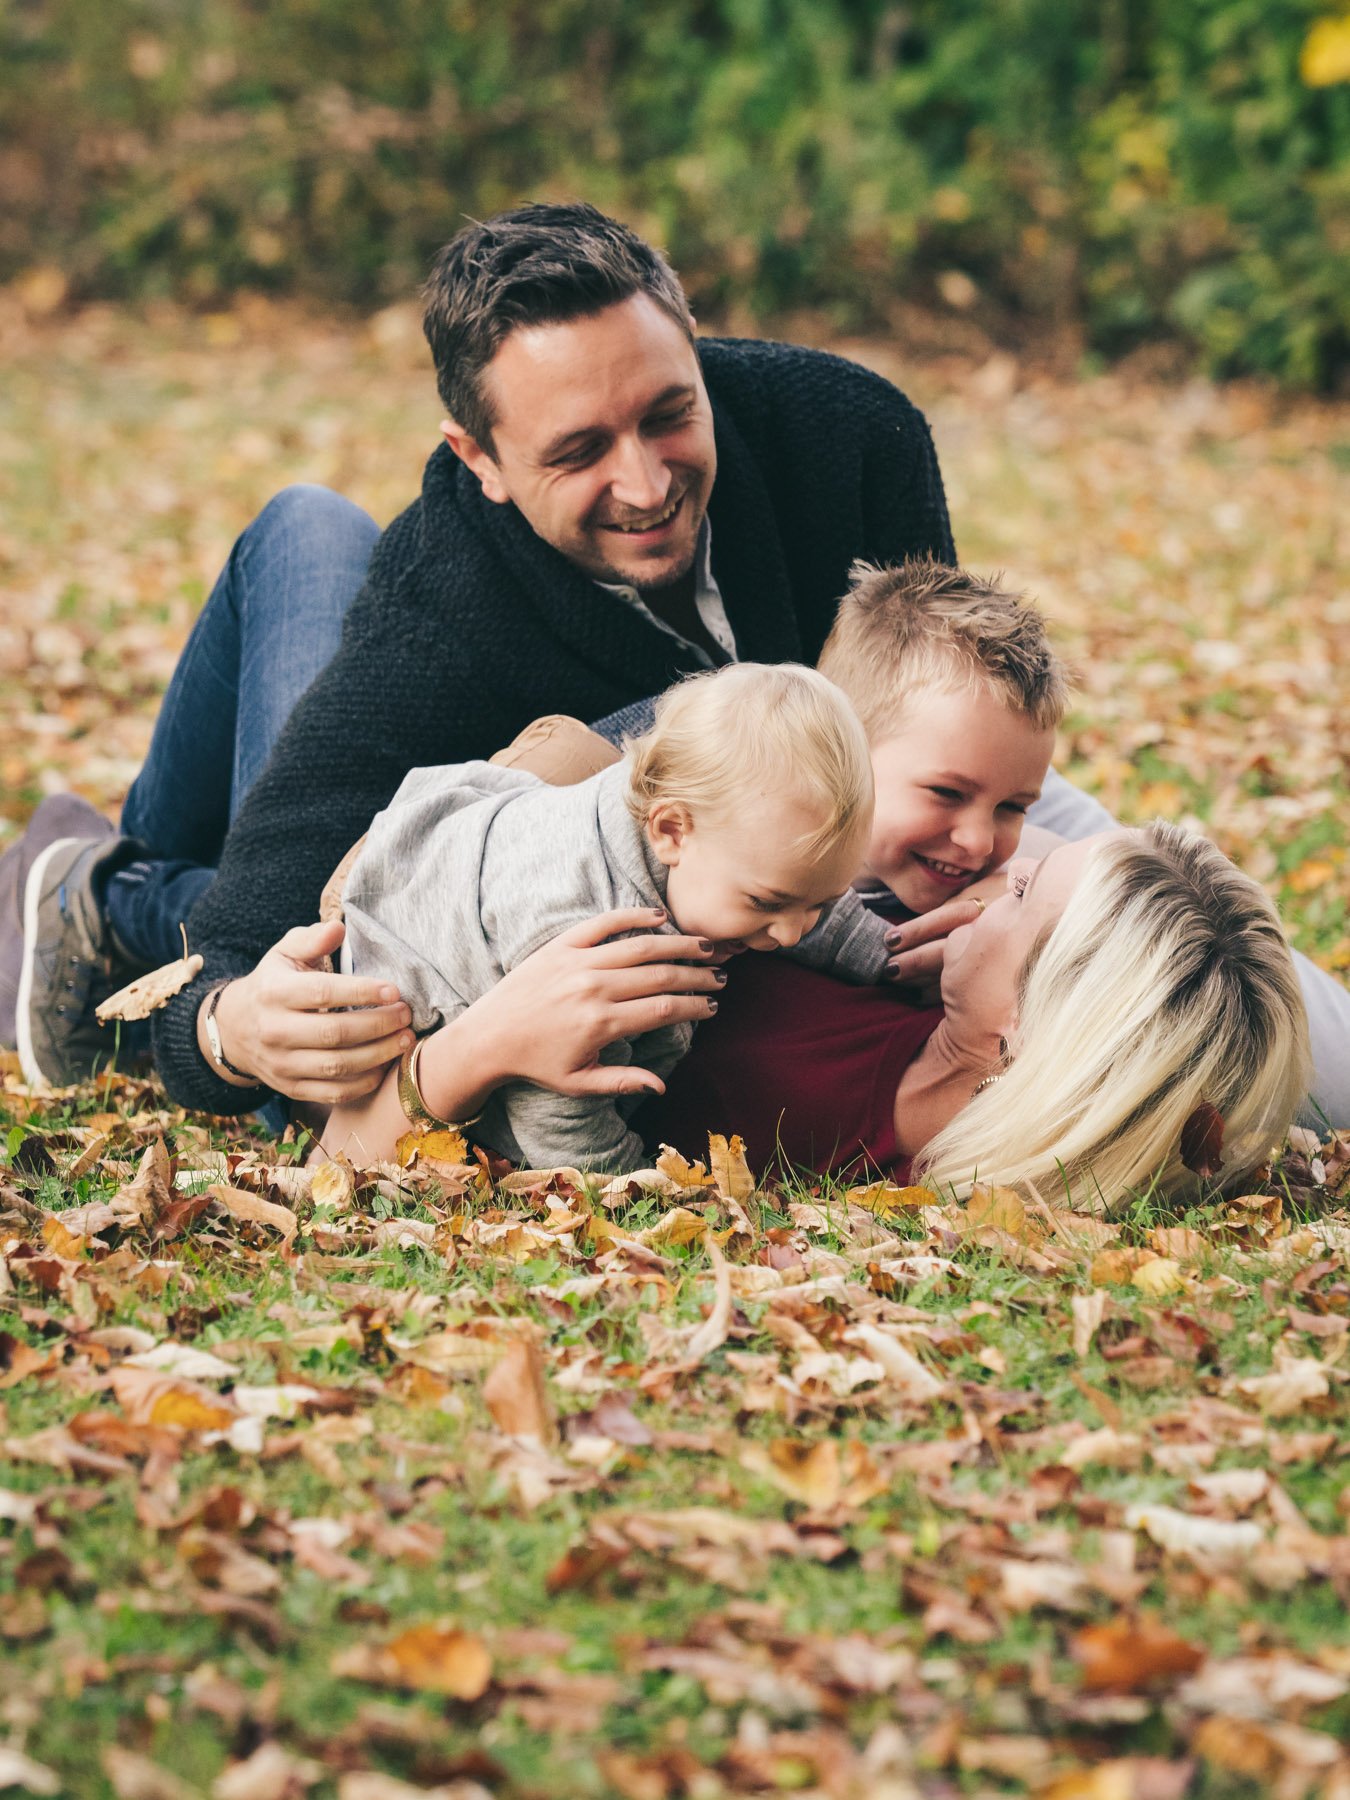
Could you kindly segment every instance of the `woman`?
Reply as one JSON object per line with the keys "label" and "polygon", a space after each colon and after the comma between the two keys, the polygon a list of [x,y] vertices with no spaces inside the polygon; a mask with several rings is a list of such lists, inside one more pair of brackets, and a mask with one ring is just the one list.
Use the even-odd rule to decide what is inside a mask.
{"label": "woman", "polygon": [[[1292,959],[1270,901],[1211,844],[1174,826],[1107,833],[1010,865],[1007,893],[947,938],[940,1010],[914,1011],[883,990],[843,987],[783,965],[734,967],[720,1017],[699,1031],[678,1083],[637,1122],[648,1139],[698,1149],[705,1129],[741,1131],[758,1161],[776,1140],[785,1159],[828,1171],[865,1157],[897,1176],[912,1168],[926,1181],[966,1192],[976,1178],[1117,1202],[1140,1184],[1177,1199],[1197,1184],[1181,1157],[1182,1127],[1204,1101],[1225,1120],[1223,1184],[1238,1185],[1263,1163],[1285,1134],[1308,1079],[1307,1025]],[[641,1084],[642,1072],[600,1068],[604,1008],[584,1019],[569,1017],[561,990],[601,972],[620,975],[638,994],[653,939],[604,943],[601,933],[624,928],[612,917],[554,942],[445,1029],[450,1053],[422,1059],[422,1099],[444,1117],[468,1118],[499,1078],[539,1079],[542,1065],[570,1064],[563,1081]],[[405,1124],[393,1075],[353,1127],[353,1155],[386,1155]],[[805,1054],[825,1030],[849,1032],[871,1035],[870,1079],[836,1056]],[[758,1004],[750,984],[773,984],[774,1009]]]}

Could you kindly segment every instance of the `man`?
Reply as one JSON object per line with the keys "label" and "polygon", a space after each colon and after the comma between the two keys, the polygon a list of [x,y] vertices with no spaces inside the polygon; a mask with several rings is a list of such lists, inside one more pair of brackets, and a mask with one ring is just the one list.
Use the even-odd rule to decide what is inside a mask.
{"label": "man", "polygon": [[[339,929],[312,925],[325,879],[411,767],[488,756],[533,718],[555,711],[599,719],[661,690],[684,673],[730,659],[815,661],[854,558],[955,557],[938,466],[924,419],[890,383],[836,357],[776,344],[696,340],[686,299],[667,263],[630,231],[587,206],[529,206],[460,232],[439,257],[426,291],[426,329],[448,418],[418,499],[373,545],[356,511],[315,489],[281,496],[242,537],[185,650],[116,839],[61,837],[34,857],[23,895],[24,946],[15,1027],[26,1071],[56,1081],[77,1079],[107,1047],[91,1017],[103,985],[175,953],[180,918],[205,969],[154,1021],[154,1057],[174,1098],[202,1111],[244,1112],[276,1094],[328,1103],[367,1091],[405,1041],[407,1010],[392,990],[318,970]],[[365,557],[365,584],[345,608]]]}

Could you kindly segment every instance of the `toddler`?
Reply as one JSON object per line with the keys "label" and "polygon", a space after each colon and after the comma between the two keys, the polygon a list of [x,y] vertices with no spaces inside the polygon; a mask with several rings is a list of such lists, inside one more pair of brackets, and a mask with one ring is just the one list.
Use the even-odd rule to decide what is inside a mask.
{"label": "toddler", "polygon": [[[849,887],[862,862],[872,824],[873,786],[865,734],[847,701],[822,674],[799,666],[738,664],[692,678],[660,697],[652,730],[629,745],[624,760],[572,786],[553,787],[520,769],[481,762],[412,771],[373,826],[346,881],[344,967],[394,981],[412,1010],[414,1030],[422,1034],[461,1012],[536,949],[579,922],[618,907],[664,906],[675,930],[708,939],[720,954],[783,949],[809,965],[865,982],[885,974],[884,928]],[[641,1166],[645,1151],[625,1117],[641,1096],[566,1097],[522,1081],[497,1089],[476,1125],[475,1136],[518,1163],[613,1171]],[[610,1046],[605,1061],[634,1061],[663,1078],[688,1050],[693,1026],[678,1023]],[[416,1062],[404,1077],[416,1107]]]}

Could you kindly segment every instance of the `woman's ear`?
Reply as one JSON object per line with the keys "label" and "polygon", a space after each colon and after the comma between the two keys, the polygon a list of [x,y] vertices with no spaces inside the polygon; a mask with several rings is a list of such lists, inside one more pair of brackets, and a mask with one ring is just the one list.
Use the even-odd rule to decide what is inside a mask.
{"label": "woman's ear", "polygon": [[679,862],[687,840],[692,830],[692,821],[687,808],[675,802],[662,802],[653,805],[648,812],[645,828],[648,841],[658,860],[668,867],[675,867]]}

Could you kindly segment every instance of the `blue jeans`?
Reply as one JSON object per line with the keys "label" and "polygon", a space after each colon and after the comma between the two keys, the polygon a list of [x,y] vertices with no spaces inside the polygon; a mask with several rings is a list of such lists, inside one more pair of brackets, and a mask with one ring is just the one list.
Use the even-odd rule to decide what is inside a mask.
{"label": "blue jeans", "polygon": [[106,895],[107,914],[116,942],[129,957],[151,968],[183,954],[179,926],[213,877],[229,826],[268,758],[295,704],[337,650],[345,612],[361,586],[380,529],[363,510],[322,486],[296,485],[281,491],[237,540],[224,569],[192,630],[165,696],[144,767],[127,795],[120,830],[143,846],[144,855],[110,878]]}

